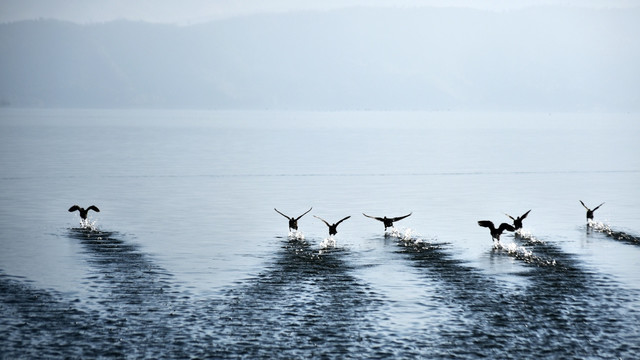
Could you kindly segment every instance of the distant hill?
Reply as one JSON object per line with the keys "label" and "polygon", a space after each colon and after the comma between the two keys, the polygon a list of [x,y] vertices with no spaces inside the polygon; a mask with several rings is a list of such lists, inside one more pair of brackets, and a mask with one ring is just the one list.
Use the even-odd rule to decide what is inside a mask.
{"label": "distant hill", "polygon": [[446,8],[369,9],[357,8],[320,12],[304,12],[248,16],[189,26],[165,25],[121,21],[84,25],[49,20],[27,21],[0,25],[0,105],[20,107],[100,107],[341,110],[348,109],[409,110],[639,111],[640,102],[640,9],[603,10],[549,7],[503,12]]}

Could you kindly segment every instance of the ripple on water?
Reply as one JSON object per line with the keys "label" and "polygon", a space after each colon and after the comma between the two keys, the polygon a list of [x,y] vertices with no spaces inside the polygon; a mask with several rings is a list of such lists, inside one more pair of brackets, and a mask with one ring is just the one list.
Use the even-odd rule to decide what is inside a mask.
{"label": "ripple on water", "polygon": [[0,334],[3,355],[10,357],[138,357],[161,358],[207,357],[288,358],[296,357],[365,358],[415,357],[464,358],[583,358],[588,357],[631,358],[640,351],[638,323],[638,294],[621,288],[609,277],[589,271],[574,257],[548,241],[534,241],[531,236],[519,240],[533,256],[557,261],[554,266],[542,265],[500,248],[495,256],[508,256],[522,262],[526,270],[520,276],[526,277],[530,285],[524,290],[511,287],[456,258],[449,245],[415,235],[396,237],[391,252],[411,267],[414,286],[429,286],[409,301],[391,300],[380,294],[377,288],[355,276],[352,251],[338,246],[323,248],[298,237],[286,238],[263,271],[214,297],[194,298],[177,284],[170,273],[156,264],[152,258],[114,232],[72,229],[68,235],[80,242],[92,270],[86,279],[92,289],[89,299],[67,299],[62,294],[35,288],[25,280],[0,275],[0,309],[3,321]]}

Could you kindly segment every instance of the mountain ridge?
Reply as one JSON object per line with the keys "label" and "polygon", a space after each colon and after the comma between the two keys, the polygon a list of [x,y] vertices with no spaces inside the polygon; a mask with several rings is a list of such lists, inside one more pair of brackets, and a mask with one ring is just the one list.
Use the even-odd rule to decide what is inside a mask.
{"label": "mountain ridge", "polygon": [[351,8],[319,12],[251,15],[186,26],[123,21],[94,24],[80,24],[51,20],[37,20],[0,24],[0,103],[16,107],[74,107],[335,110],[445,110],[638,111],[640,106],[640,44],[636,41],[640,26],[636,23],[640,10],[609,10],[533,8],[502,13],[468,9],[372,9]]}

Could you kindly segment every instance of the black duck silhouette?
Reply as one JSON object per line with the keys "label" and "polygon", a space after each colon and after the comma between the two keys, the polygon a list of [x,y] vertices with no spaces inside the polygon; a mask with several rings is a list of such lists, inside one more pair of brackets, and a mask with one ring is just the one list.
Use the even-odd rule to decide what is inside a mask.
{"label": "black duck silhouette", "polygon": [[513,220],[513,227],[517,230],[521,229],[523,227],[522,220],[524,220],[527,216],[531,210],[529,210],[521,216],[516,218],[515,218],[508,214],[504,214],[507,216],[511,219]]}
{"label": "black duck silhouette", "polygon": [[324,222],[329,228],[329,236],[337,234],[337,227],[340,223],[349,218],[351,217],[349,216],[348,216],[333,224],[330,224],[325,220],[319,217],[314,215],[314,216]]}
{"label": "black duck silhouette", "polygon": [[85,209],[77,205],[73,205],[68,211],[70,212],[79,211],[81,219],[85,220],[87,219],[88,211],[92,210],[96,212],[100,212],[100,210],[94,205],[89,206],[87,209]]}
{"label": "black duck silhouette", "polygon": [[594,212],[604,204],[604,202],[599,205],[593,209],[589,209],[580,199],[580,202],[585,209],[587,210],[586,215],[587,221],[591,219],[592,220],[594,216]]}
{"label": "black duck silhouette", "polygon": [[292,217],[290,217],[277,210],[278,209],[274,208],[275,211],[289,220],[289,229],[298,230],[298,226],[297,221],[305,215],[313,209],[311,208],[307,211],[301,215],[296,218]]}
{"label": "black duck silhouette", "polygon": [[366,214],[363,213],[364,216],[367,217],[383,222],[386,231],[388,227],[393,227],[393,223],[397,221],[401,220],[411,215],[412,215],[412,213],[402,216],[390,218],[385,217],[387,216],[382,217],[378,217],[370,216]]}
{"label": "black duck silhouette", "polygon": [[491,235],[493,239],[498,241],[500,240],[500,236],[503,232],[504,230],[511,231],[515,231],[515,229],[512,225],[505,223],[501,223],[499,227],[496,229],[493,223],[493,222],[486,220],[480,220],[482,221],[478,221],[478,225],[482,227],[486,227],[490,229]]}

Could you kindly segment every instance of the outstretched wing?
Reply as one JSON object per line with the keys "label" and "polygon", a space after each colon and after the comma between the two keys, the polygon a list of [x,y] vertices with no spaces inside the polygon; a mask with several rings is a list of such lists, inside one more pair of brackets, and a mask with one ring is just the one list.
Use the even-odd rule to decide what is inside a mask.
{"label": "outstretched wing", "polygon": [[71,212],[77,211],[81,209],[78,205],[72,205],[74,206],[70,207],[68,211]]}
{"label": "outstretched wing", "polygon": [[298,217],[297,216],[296,221],[303,217],[305,215],[312,210],[312,206],[310,209]]}
{"label": "outstretched wing", "polygon": [[379,217],[370,216],[363,213],[364,216],[380,221],[384,221],[383,218]]}
{"label": "outstretched wing", "polygon": [[92,210],[96,212],[100,212],[100,210],[94,205],[92,205],[88,207],[87,210],[88,212],[88,210]]}
{"label": "outstretched wing", "polygon": [[288,216],[282,213],[275,208],[274,209],[275,211],[281,215],[288,219],[290,219]]}
{"label": "outstretched wing", "polygon": [[478,221],[478,225],[482,227],[486,227],[491,229],[493,230],[495,229],[494,225],[491,221],[487,220],[480,220],[482,221]]}
{"label": "outstretched wing", "polygon": [[515,221],[516,219],[510,215],[505,213],[505,215],[509,217],[511,220]]}
{"label": "outstretched wing", "polygon": [[602,203],[593,209],[593,211],[595,211],[604,204],[604,202]]}
{"label": "outstretched wing", "polygon": [[344,218],[339,221],[334,225],[336,226],[340,224],[340,223],[349,218],[351,217],[349,216],[348,216]]}
{"label": "outstretched wing", "polygon": [[393,222],[398,221],[410,216],[411,215],[413,214],[411,213],[408,214],[403,216],[397,217],[391,219]]}
{"label": "outstretched wing", "polygon": [[532,210],[529,210],[520,217],[521,220],[524,220],[530,212]]}
{"label": "outstretched wing", "polygon": [[579,200],[582,205],[585,209],[590,210],[582,201],[583,200]]}
{"label": "outstretched wing", "polygon": [[312,215],[315,217],[319,219],[325,223],[328,227],[331,227],[331,225],[325,220],[315,215]]}
{"label": "outstretched wing", "polygon": [[498,231],[501,232],[505,230],[510,231],[512,232],[516,230],[515,229],[512,225],[505,223],[503,223],[499,226]]}

